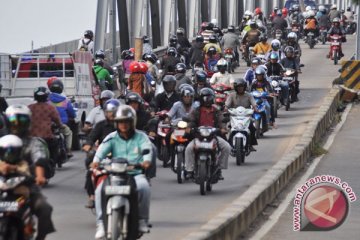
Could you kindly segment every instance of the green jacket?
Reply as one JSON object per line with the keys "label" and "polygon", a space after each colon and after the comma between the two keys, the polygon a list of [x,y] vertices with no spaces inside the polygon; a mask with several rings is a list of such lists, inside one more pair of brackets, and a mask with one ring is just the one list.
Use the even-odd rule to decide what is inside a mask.
{"label": "green jacket", "polygon": [[105,82],[106,82],[110,85],[114,84],[113,83],[113,81],[108,70],[98,65],[93,66],[93,68],[96,75],[96,77],[101,88],[101,90],[107,90],[102,87],[105,86]]}

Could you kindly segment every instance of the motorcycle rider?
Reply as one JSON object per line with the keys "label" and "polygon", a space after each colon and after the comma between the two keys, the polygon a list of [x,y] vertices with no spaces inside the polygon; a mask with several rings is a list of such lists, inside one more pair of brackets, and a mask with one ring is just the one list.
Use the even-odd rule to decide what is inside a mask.
{"label": "motorcycle rider", "polygon": [[[220,128],[221,135],[225,135],[227,132],[225,124],[222,122],[222,118],[223,114],[214,104],[215,95],[213,90],[209,88],[204,88],[200,90],[200,104],[197,108],[193,109],[189,116],[190,122],[189,126],[193,127],[206,126]],[[218,145],[220,152],[218,159],[219,165],[221,169],[227,169],[228,165],[228,158],[231,151],[231,147],[228,142],[221,137],[216,137]],[[195,140],[192,140],[187,146],[185,150],[185,154],[186,168],[187,174],[191,177],[193,176],[194,164],[195,160],[194,143]],[[219,180],[224,180],[220,169]],[[190,129],[186,130],[189,132]]]}
{"label": "motorcycle rider", "polygon": [[205,30],[201,32],[202,37],[203,35],[204,42],[205,44],[209,43],[209,40],[210,36],[215,35],[215,31],[214,33],[213,28],[214,27],[213,23],[206,23]]}
{"label": "motorcycle rider", "polygon": [[315,12],[313,10],[309,10],[311,11],[308,11],[307,18],[306,17],[305,21],[304,34],[306,38],[309,32],[313,32],[314,33],[314,37],[316,38],[320,35],[319,34],[318,22],[315,17]]}
{"label": "motorcycle rider", "polygon": [[[19,137],[15,135],[10,134],[0,138],[0,171],[1,175],[6,175],[16,173],[20,174],[23,176],[31,177],[35,173],[32,173],[33,162],[31,163],[27,160],[31,159],[24,159],[24,146],[23,142]],[[32,183],[28,186],[30,191],[30,202],[31,212],[36,216],[38,221],[37,234],[36,240],[45,240],[46,236],[51,233],[56,231],[53,225],[51,218],[52,210],[52,206],[47,202],[45,197],[43,196],[39,187]]]}
{"label": "motorcycle rider", "polygon": [[272,23],[273,34],[275,35],[275,31],[277,30],[281,30],[283,34],[281,35],[283,36],[282,39],[285,38],[285,34],[287,27],[288,29],[288,24],[286,20],[283,18],[282,17],[282,11],[280,10],[278,10],[275,17],[273,18]]}
{"label": "motorcycle rider", "polygon": [[333,19],[336,18],[340,19],[341,15],[340,11],[337,10],[337,5],[335,4],[333,4],[330,9],[330,11],[328,15],[330,19],[331,22],[333,22]]}
{"label": "motorcycle rider", "polygon": [[176,81],[176,85],[175,89],[178,93],[180,89],[178,88],[183,84],[192,84],[191,79],[187,76],[186,75],[186,65],[183,63],[178,63],[176,66],[176,76],[175,74]]}
{"label": "motorcycle rider", "polygon": [[[102,143],[106,136],[112,132],[116,130],[114,126],[114,119],[116,111],[120,104],[119,100],[115,99],[111,99],[106,101],[104,105],[105,119],[97,123],[95,127],[91,131],[87,137],[86,142],[81,149],[87,153],[85,164],[86,169],[89,169],[89,166],[92,162],[94,155],[91,151],[92,149]],[[88,202],[84,207],[91,208],[95,208],[95,198],[94,194],[95,194],[91,176],[92,175],[90,171],[87,171],[85,184],[85,188],[87,191],[89,197]]]}
{"label": "motorcycle rider", "polygon": [[188,117],[189,113],[197,106],[198,106],[197,102],[194,102],[194,96],[195,92],[192,86],[187,84],[184,84],[180,86],[180,94],[181,100],[175,103],[167,114],[171,121],[172,120],[176,120],[180,119],[180,120],[184,117]]}
{"label": "motorcycle rider", "polygon": [[231,26],[228,26],[228,32],[224,34],[224,35],[221,41],[221,45],[223,46],[223,49],[229,48],[233,49],[234,54],[236,59],[238,63],[240,62],[238,48],[240,44],[239,37],[235,32],[235,28],[233,25],[229,25]]}
{"label": "motorcycle rider", "polygon": [[102,59],[103,63],[103,67],[107,70],[108,70],[108,71],[110,75],[114,75],[114,71],[112,67],[110,65],[106,60],[105,58],[105,54],[104,50],[101,49],[95,52],[95,59]]}
{"label": "motorcycle rider", "polygon": [[[245,79],[249,86],[251,86],[252,83],[255,78],[255,69],[261,64],[260,59],[256,58],[253,58],[251,63],[251,67],[246,71],[244,75],[244,79]],[[235,87],[234,89],[236,90]]]}
{"label": "motorcycle rider", "polygon": [[134,60],[134,53],[132,51],[128,50],[123,50],[121,54],[121,59],[123,59],[122,63],[122,67],[125,74],[125,79],[127,79],[131,73],[130,69],[130,65]]}
{"label": "motorcycle rider", "polygon": [[202,35],[197,35],[195,39],[195,42],[192,43],[192,46],[189,53],[190,59],[190,63],[193,67],[196,62],[200,62],[203,63],[204,61],[204,54],[203,49],[205,45],[204,44],[204,39]]}
{"label": "motorcycle rider", "polygon": [[268,39],[266,34],[261,34],[259,39],[260,41],[254,47],[253,51],[255,55],[261,54],[262,55],[266,55],[267,52],[271,49],[271,45],[267,42]]}
{"label": "motorcycle rider", "polygon": [[[129,106],[123,105],[117,109],[114,120],[115,122],[116,130],[108,135],[102,142],[97,150],[92,164],[91,165],[92,168],[98,168],[100,162],[110,153],[112,154],[112,158],[116,158],[120,157],[125,158],[132,164],[141,164],[142,168],[146,170],[150,167],[152,154],[152,145],[147,135],[140,131],[135,129],[137,118],[135,110]],[[148,227],[150,200],[150,186],[145,176],[141,170],[135,170],[135,169],[128,173],[134,175],[134,179],[136,183],[136,188],[138,195],[139,212],[138,213],[139,225],[138,229],[140,233],[145,233],[149,231]],[[97,239],[102,239],[105,235],[103,222],[102,205],[103,200],[102,196],[102,192],[104,181],[97,186],[95,193],[95,202],[97,221],[97,227],[95,237]],[[151,153],[141,156],[140,154],[145,150],[149,151]],[[140,160],[136,161],[140,156]]]}
{"label": "motorcycle rider", "polygon": [[278,54],[274,52],[270,54],[270,61],[264,65],[268,68],[267,75],[270,76],[282,76],[282,75],[285,70],[283,66],[281,65]]}
{"label": "motorcycle rider", "polygon": [[57,78],[57,80],[52,81],[49,87],[50,92],[49,99],[49,103],[54,106],[55,106],[60,116],[62,124],[61,132],[65,137],[66,144],[67,150],[67,155],[68,157],[72,157],[73,155],[71,151],[72,147],[72,138],[73,134],[71,130],[68,125],[70,120],[71,121],[72,121],[76,118],[76,114],[74,109],[71,103],[66,97],[62,95],[63,93],[64,86],[61,80]]}
{"label": "motorcycle rider", "polygon": [[210,80],[210,84],[212,85],[219,84],[223,84],[227,86],[232,88],[232,85],[234,81],[234,80],[233,76],[230,73],[226,72],[227,68],[227,62],[226,60],[222,58],[217,63],[218,72],[214,73],[211,78]]}
{"label": "motorcycle rider", "polygon": [[96,59],[93,67],[94,75],[96,78],[97,82],[99,86],[102,91],[108,89],[108,90],[112,90],[113,88],[113,80],[110,75],[109,71],[104,67],[104,62],[102,59],[98,58],[99,59]]}
{"label": "motorcycle rider", "polygon": [[[295,80],[295,90],[296,96],[295,101],[299,101],[298,100],[297,96],[300,91],[299,90],[299,86],[298,73],[302,71],[301,70],[298,62],[295,56],[295,50],[293,47],[289,46],[287,46],[284,51],[286,56],[287,57],[283,59],[282,58],[281,63],[284,68],[288,68],[293,69],[296,71]],[[283,99],[286,99],[288,95],[283,95]]]}
{"label": "motorcycle rider", "polygon": [[143,54],[152,54],[153,51],[152,46],[151,46],[149,37],[145,35],[142,39],[143,39]]}
{"label": "motorcycle rider", "polygon": [[174,74],[176,65],[177,64],[181,62],[179,58],[176,56],[178,56],[176,48],[172,47],[169,47],[167,50],[166,54],[162,59],[161,63],[160,64],[160,68],[163,69],[163,76],[170,74]]}
{"label": "motorcycle rider", "polygon": [[287,36],[287,40],[286,45],[284,49],[288,46],[290,46],[294,48],[295,57],[297,58],[299,64],[300,62],[300,58],[302,54],[302,51],[300,46],[297,40],[297,34],[294,32],[290,32]]}
{"label": "motorcycle rider", "polygon": [[251,29],[247,32],[246,33],[242,41],[243,49],[245,57],[246,58],[247,58],[249,54],[248,49],[249,51],[249,47],[254,47],[259,41],[261,34],[262,33],[258,30],[258,26],[256,22],[252,21],[249,24],[249,25]]}
{"label": "motorcycle rider", "polygon": [[83,38],[79,39],[78,50],[83,51],[89,51],[93,56],[94,52],[94,42],[93,40],[94,34],[91,30],[86,30],[84,33]]}
{"label": "motorcycle rider", "polygon": [[210,47],[214,47],[216,50],[217,54],[221,54],[222,52],[220,45],[217,40],[217,39],[216,35],[213,35],[209,36],[209,43],[205,44],[203,51],[205,52],[209,52],[208,51]]}
{"label": "motorcycle rider", "polygon": [[207,81],[207,75],[205,71],[201,70],[200,70],[195,73],[195,82],[194,86],[195,94],[194,100],[196,101],[200,101],[200,90],[206,87],[207,88],[211,88],[211,86]]}
{"label": "motorcycle rider", "polygon": [[[330,37],[335,34],[338,35],[342,36],[342,42],[346,42],[346,35],[345,30],[341,27],[340,23],[340,19],[338,18],[334,18],[332,22],[332,26],[329,30],[327,34],[328,35],[328,39],[330,42],[331,38]],[[339,51],[339,55],[340,57],[344,57],[344,55],[342,51],[342,46],[340,45]],[[331,47],[329,54],[325,57],[329,58],[331,53]]]}
{"label": "motorcycle rider", "polygon": [[188,68],[189,64],[189,50],[191,47],[191,45],[188,39],[185,35],[185,29],[181,27],[177,29],[176,32],[177,39],[180,46],[180,49],[178,49],[179,54],[183,55],[185,58],[185,63]]}
{"label": "motorcycle rider", "polygon": [[176,79],[174,76],[170,75],[166,75],[163,79],[163,83],[164,89],[165,91],[157,95],[153,100],[151,104],[152,108],[152,116],[154,116],[156,112],[165,110],[169,111],[175,102],[179,101],[180,100],[180,96],[179,95],[175,90],[176,83]]}
{"label": "motorcycle rider", "polygon": [[222,38],[224,34],[223,33],[221,29],[219,28],[217,19],[212,19],[211,22],[213,25],[213,30],[217,38],[220,39]]}
{"label": "motorcycle rider", "polygon": [[267,52],[266,56],[265,54],[265,59],[268,61],[270,61],[270,57],[272,53],[277,53],[277,54],[279,57],[281,59],[285,57],[284,53],[281,49],[281,44],[279,40],[275,39],[273,41],[272,39],[271,46],[271,50]]}
{"label": "motorcycle rider", "polygon": [[[254,111],[257,111],[257,106],[254,98],[251,94],[246,91],[247,86],[247,82],[242,78],[236,78],[234,82],[234,88],[235,92],[231,92],[228,97],[225,103],[226,108],[228,109],[232,108],[236,108],[240,106],[247,108],[253,107]],[[250,151],[256,151],[256,150],[253,146],[258,144],[255,135],[256,130],[253,124],[250,124],[249,127],[250,132],[249,147]],[[233,136],[231,135],[230,134],[228,143],[229,142],[232,147],[232,140]]]}
{"label": "motorcycle rider", "polygon": [[265,16],[264,16],[262,11],[261,8],[257,7],[254,12],[255,14],[254,18],[255,22],[257,20],[262,22],[264,26],[267,26],[267,21]]}

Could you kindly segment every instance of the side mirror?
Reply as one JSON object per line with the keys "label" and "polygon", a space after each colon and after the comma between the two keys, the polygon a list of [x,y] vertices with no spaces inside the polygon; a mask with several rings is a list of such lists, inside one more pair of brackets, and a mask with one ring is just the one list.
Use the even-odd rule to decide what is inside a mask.
{"label": "side mirror", "polygon": [[148,149],[144,149],[143,151],[142,149],[141,155],[146,155],[150,153],[150,150]]}
{"label": "side mirror", "polygon": [[298,65],[301,67],[302,67],[306,66],[303,64]]}

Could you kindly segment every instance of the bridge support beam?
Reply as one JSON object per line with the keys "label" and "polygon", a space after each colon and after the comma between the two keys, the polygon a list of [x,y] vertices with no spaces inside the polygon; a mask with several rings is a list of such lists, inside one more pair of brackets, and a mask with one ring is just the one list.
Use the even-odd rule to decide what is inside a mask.
{"label": "bridge support beam", "polygon": [[152,25],[151,23],[152,31],[152,42],[153,48],[155,48],[159,46],[161,46],[161,39],[160,20],[159,5],[158,0],[150,0],[151,18]]}
{"label": "bridge support beam", "polygon": [[162,45],[168,45],[168,40],[170,35],[170,31],[171,13],[171,9],[172,1],[168,0],[163,0],[162,3],[162,27],[161,25],[162,31],[162,37],[163,37],[162,41]]}
{"label": "bridge support beam", "polygon": [[186,37],[187,36],[187,32],[186,19],[186,5],[185,0],[178,0],[178,8],[177,6],[178,13],[178,17],[179,27],[180,27],[184,28],[185,32]]}
{"label": "bridge support beam", "polygon": [[105,37],[107,22],[108,7],[109,1],[107,0],[98,0],[97,7],[96,22],[95,31],[94,50],[94,54],[97,50],[101,49],[104,49],[105,45]]}
{"label": "bridge support beam", "polygon": [[227,1],[221,1],[221,7],[220,5],[221,13],[221,20],[219,24],[219,26],[221,29],[229,27],[228,26],[228,6]]}

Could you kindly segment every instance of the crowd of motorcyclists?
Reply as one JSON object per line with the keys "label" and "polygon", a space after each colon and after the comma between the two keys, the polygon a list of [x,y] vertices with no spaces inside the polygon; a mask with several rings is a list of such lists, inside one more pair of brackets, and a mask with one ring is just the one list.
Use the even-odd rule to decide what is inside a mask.
{"label": "crowd of motorcyclists", "polygon": [[[136,186],[138,234],[147,233],[149,229],[150,179],[156,176],[156,158],[160,159],[165,167],[169,166],[177,172],[181,168],[173,165],[183,156],[183,178],[202,184],[200,162],[206,149],[210,149],[214,169],[210,171],[210,184],[206,188],[211,191],[211,184],[224,179],[222,170],[227,169],[229,156],[238,155],[236,135],[243,130],[234,131],[232,116],[235,110],[252,109],[251,122],[245,130],[244,155],[256,150],[257,138],[275,126],[277,108],[283,104],[288,111],[290,104],[299,100],[301,64],[302,53],[298,39],[308,40],[310,31],[314,34],[315,43],[319,41],[325,28],[325,41],[331,41],[331,35],[341,35],[341,43],[346,41],[345,33],[354,33],[353,14],[350,9],[338,11],[336,5],[332,5],[329,12],[324,6],[319,6],[317,11],[308,6],[303,13],[296,4],[289,9],[275,9],[267,19],[259,7],[254,12],[246,11],[238,27],[230,26],[223,32],[217,25],[216,19],[201,24],[200,30],[193,41],[189,41],[183,28],[179,28],[170,37],[165,56],[159,59],[152,49],[149,37],[143,36],[142,59],[135,61],[135,49],[124,50],[121,55],[122,61],[121,67],[115,70],[107,63],[104,50],[93,51],[93,32],[88,29],[79,43],[79,51],[90,51],[94,56],[93,72],[100,90],[99,105],[91,110],[83,124],[82,131],[88,136],[81,149],[86,152],[85,165],[87,170],[85,186],[88,196],[86,207],[96,209],[96,239],[102,239],[107,232],[104,223],[106,213],[104,190],[110,183],[103,174],[99,176],[94,174],[95,169],[103,168],[103,160],[121,158],[135,166],[127,173]],[[71,103],[64,94],[64,85],[58,77],[51,77],[46,86],[39,86],[34,91],[35,103],[28,106],[18,104],[9,106],[1,115],[0,162],[0,174],[5,175],[18,173],[34,177],[30,185],[30,207],[38,219],[37,239],[41,240],[55,230],[51,220],[52,208],[41,193],[40,188],[48,183],[49,179],[54,176],[56,166],[60,167],[67,159],[72,157],[72,132],[69,127],[69,122],[74,120],[76,114]],[[243,58],[249,67],[242,78],[234,77],[232,73]],[[185,145],[185,149],[176,148],[177,134],[181,132]],[[58,129],[63,138],[58,139],[54,134],[54,129]],[[344,57],[340,43],[339,57]],[[328,59],[332,53],[330,48]]]}

